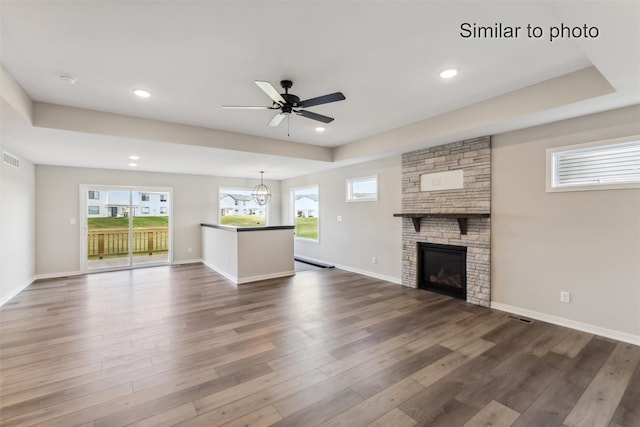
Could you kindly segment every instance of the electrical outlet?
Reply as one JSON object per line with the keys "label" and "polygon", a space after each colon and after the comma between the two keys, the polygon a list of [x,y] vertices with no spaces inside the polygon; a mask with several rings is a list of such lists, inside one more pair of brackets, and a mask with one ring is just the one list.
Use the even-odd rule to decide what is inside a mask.
{"label": "electrical outlet", "polygon": [[188,253],[192,253],[192,248],[188,248],[187,251]]}
{"label": "electrical outlet", "polygon": [[337,222],[341,222],[343,219],[343,217],[339,215],[338,217],[337,215]]}
{"label": "electrical outlet", "polygon": [[375,264],[377,263],[377,259],[374,255],[374,257],[372,257],[372,263]]}
{"label": "electrical outlet", "polygon": [[564,303],[570,303],[570,293],[566,291],[561,291],[560,294],[560,301]]}

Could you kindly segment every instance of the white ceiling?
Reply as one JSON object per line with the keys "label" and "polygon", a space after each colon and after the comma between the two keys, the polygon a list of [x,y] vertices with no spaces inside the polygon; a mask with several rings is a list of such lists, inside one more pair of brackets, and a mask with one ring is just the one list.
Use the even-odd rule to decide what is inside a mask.
{"label": "white ceiling", "polygon": [[[1,62],[34,103],[35,114],[25,119],[6,103],[2,103],[2,145],[35,163],[120,169],[127,168],[128,154],[139,154],[139,170],[235,176],[258,176],[258,170],[267,170],[267,177],[281,179],[387,154],[448,141],[459,136],[480,136],[640,103],[640,1],[555,1],[551,2],[499,1],[235,1],[0,1]],[[428,135],[412,146],[391,142],[413,125],[449,115],[452,120],[463,107],[490,105],[489,100],[593,65],[614,89],[613,93],[560,103],[518,115],[482,110],[493,119],[462,134],[453,130],[432,138]],[[270,105],[268,97],[254,84],[254,80],[269,80],[277,89],[282,78],[295,82],[291,92],[305,99],[337,91],[343,92],[347,100],[308,109],[335,118],[323,135],[313,131],[318,123],[299,116],[291,116],[289,137],[285,120],[278,128],[267,128],[272,111],[221,109],[221,105]],[[518,39],[467,39],[460,37],[460,24],[466,22],[489,27],[496,23],[523,27]],[[83,109],[153,120],[125,122],[141,127],[171,126],[171,138],[152,132],[136,132],[118,116],[94,114],[92,120],[116,116],[116,125],[88,126]],[[598,28],[599,38],[549,41],[549,27],[564,24],[573,27],[586,25]],[[526,36],[527,23],[544,28],[546,34],[538,40]],[[437,74],[447,67],[459,68],[459,75],[447,82]],[[150,91],[153,97],[141,100],[131,94],[135,87]],[[65,73],[79,79],[72,87],[58,77]],[[52,118],[57,110],[66,113],[65,123]],[[200,142],[193,142],[193,132],[202,134]],[[378,135],[389,136],[381,146]],[[335,155],[352,151],[353,156]]]}

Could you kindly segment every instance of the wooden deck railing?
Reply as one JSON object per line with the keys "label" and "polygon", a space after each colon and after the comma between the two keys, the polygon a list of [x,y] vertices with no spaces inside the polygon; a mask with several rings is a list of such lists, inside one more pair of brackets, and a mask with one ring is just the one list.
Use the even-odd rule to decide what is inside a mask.
{"label": "wooden deck railing", "polygon": [[[88,258],[93,259],[103,259],[106,255],[107,257],[118,256],[127,256],[129,252],[129,228],[110,228],[108,229],[92,229],[88,231]],[[160,228],[133,228],[133,254],[136,255],[146,254],[151,255],[159,253],[168,252],[169,246],[168,227]]]}

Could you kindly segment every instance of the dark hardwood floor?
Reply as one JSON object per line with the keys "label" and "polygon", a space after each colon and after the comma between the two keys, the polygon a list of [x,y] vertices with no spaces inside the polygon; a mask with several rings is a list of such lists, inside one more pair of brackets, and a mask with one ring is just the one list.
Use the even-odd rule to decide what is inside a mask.
{"label": "dark hardwood floor", "polygon": [[425,291],[412,289],[336,269],[305,271],[293,277],[236,286],[203,265],[184,265],[95,274],[36,282],[0,309],[0,424],[62,426],[159,426],[163,425],[236,426],[533,426],[640,426],[640,347],[537,321],[528,324],[502,313]]}

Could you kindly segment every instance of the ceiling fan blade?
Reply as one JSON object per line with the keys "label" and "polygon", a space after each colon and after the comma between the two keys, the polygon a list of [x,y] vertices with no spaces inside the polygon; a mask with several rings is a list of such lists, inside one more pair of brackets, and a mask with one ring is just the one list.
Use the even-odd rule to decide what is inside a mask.
{"label": "ceiling fan blade", "polygon": [[225,109],[248,109],[255,110],[272,109],[272,107],[262,106],[229,106],[223,105],[222,108]]}
{"label": "ceiling fan blade", "polygon": [[295,111],[298,115],[311,119],[325,123],[329,123],[333,121],[335,119],[330,117],[329,117],[315,113],[309,111],[301,110],[299,111]]}
{"label": "ceiling fan blade", "polygon": [[279,113],[275,115],[270,122],[269,121],[268,127],[277,127],[286,116],[287,115],[283,113]]}
{"label": "ceiling fan blade", "polygon": [[340,92],[336,92],[334,93],[302,101],[297,105],[304,108],[324,104],[344,100],[346,99],[344,95]]}
{"label": "ceiling fan blade", "polygon": [[263,81],[255,81],[256,85],[261,89],[275,102],[281,104],[285,104],[286,102],[282,96],[278,92],[269,82]]}

